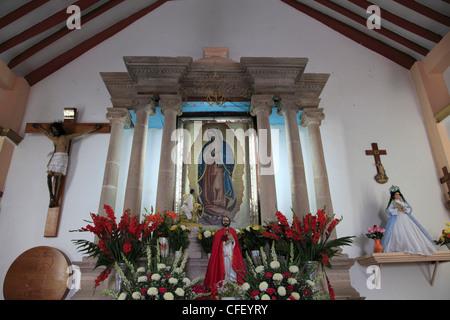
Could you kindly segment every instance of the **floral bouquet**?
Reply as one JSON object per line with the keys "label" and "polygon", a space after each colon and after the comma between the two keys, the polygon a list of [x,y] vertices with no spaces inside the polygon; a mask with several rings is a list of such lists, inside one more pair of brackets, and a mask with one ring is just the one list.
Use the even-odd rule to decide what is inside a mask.
{"label": "floral bouquet", "polygon": [[188,235],[191,230],[186,226],[184,225],[173,225],[169,230],[169,247],[174,249],[172,250],[178,250],[182,251],[186,249],[189,244],[189,240]]}
{"label": "floral bouquet", "polygon": [[315,273],[315,269],[318,264],[309,269],[298,267],[299,263],[298,259],[294,260],[294,253],[293,244],[291,244],[290,255],[290,259],[278,259],[275,249],[274,242],[271,248],[270,261],[261,247],[260,254],[262,260],[261,264],[256,265],[247,253],[246,257],[249,267],[244,279],[246,282],[241,285],[243,299],[258,300],[313,300],[326,299],[328,294],[321,294],[317,288],[317,284],[323,276],[323,272],[320,276],[314,277],[311,281],[310,276]]}
{"label": "floral bouquet", "polygon": [[122,216],[119,223],[117,225],[115,214],[110,206],[106,205],[104,207],[108,216],[106,217],[91,213],[92,222],[88,221],[88,225],[80,229],[70,231],[87,232],[92,232],[98,239],[98,244],[91,241],[81,239],[72,241],[77,245],[78,252],[83,252],[92,257],[97,259],[95,267],[106,266],[105,270],[101,272],[95,282],[96,287],[108,277],[114,264],[122,262],[126,259],[129,263],[134,264],[145,255],[145,251],[142,240],[149,236],[151,232],[151,228],[139,222],[139,216],[130,217],[130,213],[127,209]]}
{"label": "floral bouquet", "polygon": [[368,233],[364,234],[370,239],[382,239],[382,238],[384,235],[385,229],[383,228],[377,227],[379,226],[374,225],[373,228],[368,227],[367,229]]}
{"label": "floral bouquet", "polygon": [[309,213],[300,220],[294,213],[292,225],[289,225],[286,218],[281,212],[277,212],[278,226],[271,228],[269,236],[277,241],[277,238],[288,243],[283,245],[283,253],[285,253],[286,249],[290,242],[293,242],[296,255],[300,256],[302,261],[317,261],[327,267],[331,268],[330,259],[338,253],[338,248],[345,245],[351,245],[353,236],[347,236],[330,240],[330,236],[336,225],[343,219],[334,219],[334,216],[329,216],[322,210],[318,210],[316,215]]}
{"label": "floral bouquet", "polygon": [[200,229],[198,232],[198,236],[197,238],[201,245],[203,250],[207,253],[211,253],[213,240],[213,237],[217,229]]}
{"label": "floral bouquet", "polygon": [[[441,246],[445,244],[446,245],[448,246],[450,243],[450,223],[445,223],[446,227],[446,228],[442,230],[442,233],[437,241],[433,241],[436,242],[434,243]],[[450,247],[449,248],[450,250]]]}
{"label": "floral bouquet", "polygon": [[265,244],[267,240],[268,239],[262,235],[266,231],[264,227],[257,225],[250,225],[245,228],[241,229],[241,234],[243,247],[246,248],[251,251],[254,250],[259,250],[260,247],[264,247]]}
{"label": "floral bouquet", "polygon": [[168,212],[164,210],[161,214],[157,208],[155,213],[153,213],[153,206],[150,213],[144,216],[145,225],[152,226],[153,232],[153,238],[165,237],[169,237],[170,233],[172,227],[178,223],[179,217],[172,211]]}
{"label": "floral bouquet", "polygon": [[153,260],[151,250],[148,246],[146,250],[147,257],[147,261],[146,265],[136,269],[132,263],[126,262],[130,270],[130,275],[126,277],[121,269],[117,267],[117,271],[122,276],[123,280],[121,293],[110,290],[104,290],[101,294],[108,294],[119,300],[193,300],[211,293],[195,292],[196,283],[204,277],[198,277],[191,281],[187,276],[185,269],[188,253],[185,253],[183,259],[181,254],[174,258],[161,259],[159,251]]}

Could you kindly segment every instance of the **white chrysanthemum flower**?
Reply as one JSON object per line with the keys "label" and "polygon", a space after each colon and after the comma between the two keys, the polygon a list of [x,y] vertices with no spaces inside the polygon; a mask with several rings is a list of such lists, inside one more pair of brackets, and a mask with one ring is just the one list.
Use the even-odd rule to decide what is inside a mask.
{"label": "white chrysanthemum flower", "polygon": [[280,267],[280,263],[277,261],[273,261],[270,263],[270,267],[273,269],[278,269]]}
{"label": "white chrysanthemum flower", "polygon": [[261,300],[270,300],[271,299],[269,295],[268,294],[264,294],[261,298]]}
{"label": "white chrysanthemum flower", "polygon": [[140,273],[141,272],[145,272],[146,271],[145,267],[140,267],[135,271]]}
{"label": "white chrysanthemum flower", "polygon": [[314,282],[310,280],[306,280],[306,284],[310,287],[314,287],[315,285],[315,283]]}
{"label": "white chrysanthemum flower", "polygon": [[147,276],[139,276],[137,281],[139,282],[137,283],[146,282],[148,280]]}
{"label": "white chrysanthemum flower", "polygon": [[281,281],[283,279],[283,275],[279,273],[275,273],[272,278],[274,281]]}
{"label": "white chrysanthemum flower", "polygon": [[300,298],[300,297],[299,293],[296,292],[292,292],[291,294],[294,298],[295,300],[299,300]]}
{"label": "white chrysanthemum flower", "polygon": [[294,278],[288,278],[288,284],[293,285],[297,283],[297,280]]}
{"label": "white chrysanthemum flower", "polygon": [[151,277],[151,279],[155,281],[159,281],[161,278],[162,277],[158,274],[153,274]]}
{"label": "white chrysanthemum flower", "polygon": [[187,286],[191,284],[191,280],[189,278],[185,277],[185,279],[184,277],[182,281],[186,286],[187,284]]}
{"label": "white chrysanthemum flower", "polygon": [[246,281],[243,285],[242,283],[241,289],[244,291],[248,291],[246,290],[250,289],[250,286]]}
{"label": "white chrysanthemum flower", "polygon": [[175,290],[175,294],[181,297],[184,296],[185,292],[182,288],[178,288]]}
{"label": "white chrysanthemum flower", "polygon": [[299,270],[299,268],[297,266],[293,265],[289,267],[289,272],[293,273],[297,273]]}
{"label": "white chrysanthemum flower", "polygon": [[147,290],[147,294],[153,296],[159,295],[158,294],[158,289],[155,287],[151,287]]}
{"label": "white chrysanthemum flower", "polygon": [[125,300],[127,296],[127,293],[123,292],[119,295],[118,300]]}
{"label": "white chrysanthemum flower", "polygon": [[183,231],[186,230],[186,226],[185,225],[181,225],[180,227]]}
{"label": "white chrysanthemum flower", "polygon": [[165,294],[164,292],[163,299],[166,300],[172,300],[174,299],[174,295],[170,292],[166,292]]}
{"label": "white chrysanthemum flower", "polygon": [[260,291],[266,291],[268,287],[268,283],[264,281],[260,283],[259,287]]}
{"label": "white chrysanthemum flower", "polygon": [[171,277],[170,279],[169,277],[169,283],[172,284],[177,284],[178,282],[179,281],[175,278]]}
{"label": "white chrysanthemum flower", "polygon": [[264,270],[264,266],[259,266],[255,268],[255,272],[260,273],[262,273]]}
{"label": "white chrysanthemum flower", "polygon": [[212,235],[210,231],[209,232],[208,230],[204,232],[203,235],[206,239],[207,238],[211,237],[211,235]]}
{"label": "white chrysanthemum flower", "polygon": [[286,294],[286,288],[282,286],[281,286],[277,288],[277,293],[281,296],[285,296]]}
{"label": "white chrysanthemum flower", "polygon": [[157,264],[157,269],[160,270],[166,268],[166,265],[162,263],[158,263],[160,264]]}
{"label": "white chrysanthemum flower", "polygon": [[140,300],[141,296],[141,293],[139,292],[135,292],[132,294],[132,298],[135,300]]}

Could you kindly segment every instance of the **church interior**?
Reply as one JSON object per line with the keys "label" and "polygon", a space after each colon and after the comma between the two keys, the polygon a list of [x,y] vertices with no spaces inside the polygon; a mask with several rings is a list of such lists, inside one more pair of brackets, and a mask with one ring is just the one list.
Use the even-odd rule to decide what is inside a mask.
{"label": "church interior", "polygon": [[[0,300],[8,300],[13,291],[24,300],[39,296],[47,280],[64,287],[59,298],[69,300],[108,299],[91,291],[99,272],[93,260],[79,251],[72,241],[81,237],[96,242],[94,235],[70,232],[86,225],[91,213],[106,216],[105,203],[118,215],[127,210],[138,219],[156,207],[182,215],[183,200],[192,192],[203,213],[191,229],[220,225],[220,217],[228,216],[236,229],[276,219],[276,212],[282,212],[288,220],[323,209],[341,220],[334,231],[333,237],[353,237],[352,245],[344,246],[327,272],[338,300],[450,300],[450,246],[434,244],[431,256],[401,252],[374,253],[374,241],[365,234],[376,225],[388,229],[390,196],[400,189],[413,217],[435,242],[450,224],[450,70],[450,5],[448,1],[314,0],[145,0],[133,1],[7,0],[0,3],[0,245]],[[196,243],[197,233],[190,231],[190,272],[195,276],[204,274],[209,259]],[[29,255],[33,277],[20,279],[26,268],[12,268],[19,257],[35,248],[47,248]],[[64,172],[49,176],[46,169],[62,149],[68,156]],[[39,129],[51,130],[51,123],[61,121],[67,136],[57,141]],[[203,152],[219,140],[222,153],[208,162]],[[69,287],[65,280],[76,266],[82,287]],[[52,278],[44,270],[53,263],[58,266],[64,280]]]}

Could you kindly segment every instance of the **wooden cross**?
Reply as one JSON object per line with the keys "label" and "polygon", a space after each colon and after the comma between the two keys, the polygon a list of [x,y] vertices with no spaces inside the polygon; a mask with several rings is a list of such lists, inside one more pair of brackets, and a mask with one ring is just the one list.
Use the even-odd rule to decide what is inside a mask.
{"label": "wooden cross", "polygon": [[[74,113],[73,117],[69,119],[65,117],[62,125],[67,135],[73,135],[89,133],[110,133],[110,123],[104,123],[99,124],[95,123],[76,123],[76,116],[77,114],[76,109],[72,109]],[[47,217],[44,234],[44,237],[56,237],[58,232],[60,214],[64,191],[65,181],[64,175],[62,175],[59,182],[60,186],[55,205],[50,205],[48,209]],[[50,131],[51,123],[27,123],[25,130],[25,133],[43,133],[39,126],[46,131]],[[70,157],[70,150],[71,140],[69,143],[67,153]],[[101,126],[101,129],[94,129]]]}
{"label": "wooden cross", "polygon": [[[444,176],[441,178],[440,179],[441,184],[446,183],[449,190],[450,190],[450,176],[448,170],[446,166],[445,165],[442,169]],[[449,197],[450,196],[450,192],[448,192]]]}
{"label": "wooden cross", "polygon": [[384,171],[384,169],[382,165],[380,155],[387,155],[387,154],[386,150],[379,150],[378,147],[377,143],[372,143],[372,150],[366,150],[364,154],[374,156],[376,168],[377,168],[377,174],[375,178],[379,183],[383,183],[387,182],[387,177]]}

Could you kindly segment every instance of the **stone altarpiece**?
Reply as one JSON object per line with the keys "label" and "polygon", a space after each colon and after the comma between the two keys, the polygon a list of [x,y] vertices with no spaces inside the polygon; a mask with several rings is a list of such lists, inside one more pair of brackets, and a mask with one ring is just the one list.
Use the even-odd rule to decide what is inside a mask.
{"label": "stone altarpiece", "polygon": [[[241,57],[239,63],[228,58],[228,48],[203,48],[203,58],[194,61],[191,57],[131,56],[123,57],[128,72],[102,72],[101,76],[111,97],[112,108],[108,109],[107,117],[111,122],[111,139],[106,163],[104,183],[101,196],[102,202],[98,209],[101,215],[103,200],[110,199],[109,205],[114,209],[118,186],[117,168],[120,164],[120,157],[116,151],[121,147],[123,127],[129,125],[130,119],[129,111],[134,111],[136,118],[124,204],[133,214],[139,214],[143,187],[144,159],[149,117],[155,114],[156,108],[160,108],[164,118],[162,136],[156,206],[170,210],[176,209],[181,188],[177,183],[177,167],[172,160],[171,153],[176,144],[171,135],[178,128],[183,117],[183,102],[207,100],[208,96],[219,93],[229,101],[247,101],[250,106],[246,116],[254,119],[256,137],[263,133],[270,137],[270,115],[274,111],[283,116],[286,130],[287,155],[289,163],[292,209],[299,216],[310,213],[297,116],[301,110],[301,125],[308,128],[313,170],[315,196],[318,208],[326,206],[327,211],[333,212],[319,126],[324,116],[323,109],[319,108],[320,96],[330,74],[304,72],[308,58]],[[272,143],[269,139],[256,139],[256,186],[255,195],[260,222],[274,219],[277,203],[273,163],[261,162],[262,156],[271,158]],[[350,283],[349,270],[355,261],[344,254],[333,259],[333,269],[326,271],[338,299],[361,299]],[[188,270],[195,277],[206,269],[207,261],[195,248],[189,254],[190,259]],[[85,284],[88,294],[84,295],[81,289],[72,299],[85,299],[90,297],[91,282]],[[84,274],[92,262],[87,259],[81,262]],[[232,116],[222,113],[225,118]],[[258,154],[262,149],[266,154]]]}

